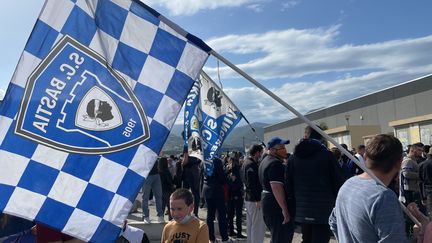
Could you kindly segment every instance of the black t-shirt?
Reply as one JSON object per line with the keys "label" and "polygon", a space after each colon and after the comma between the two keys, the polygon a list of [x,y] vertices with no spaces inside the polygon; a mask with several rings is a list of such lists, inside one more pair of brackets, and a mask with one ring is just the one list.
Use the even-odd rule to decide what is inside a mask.
{"label": "black t-shirt", "polygon": [[284,183],[284,174],[285,168],[283,164],[282,165],[282,161],[271,155],[267,155],[263,160],[260,165],[259,168],[259,175],[260,181],[264,191],[272,192],[271,185],[269,184],[274,183],[279,183],[283,185]]}

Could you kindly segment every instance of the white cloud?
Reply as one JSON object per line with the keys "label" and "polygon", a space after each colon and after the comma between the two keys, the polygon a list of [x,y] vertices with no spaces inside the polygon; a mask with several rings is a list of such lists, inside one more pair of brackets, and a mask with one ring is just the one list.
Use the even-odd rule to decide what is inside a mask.
{"label": "white cloud", "polygon": [[289,9],[294,7],[300,3],[299,1],[285,1],[287,2],[283,2],[282,5],[281,11],[285,11]]}
{"label": "white cloud", "polygon": [[[243,62],[236,65],[254,78],[260,80],[264,86],[271,87],[272,91],[301,113],[342,102],[392,86],[422,76],[432,73],[432,63],[429,51],[432,46],[432,35],[419,38],[396,40],[361,45],[345,44],[338,44],[339,26],[335,26],[325,29],[321,28],[300,30],[291,29],[244,35],[231,35],[210,39],[207,43],[222,55],[240,57]],[[237,88],[226,88],[225,92],[251,121],[275,122],[287,119],[293,116],[289,111],[257,89],[252,87]],[[226,67],[220,67],[220,73],[223,80],[241,77]],[[277,88],[271,79],[281,80],[286,79],[292,80]],[[211,76],[216,77],[216,68],[206,66],[206,70]],[[334,80],[328,82],[329,77]]]}
{"label": "white cloud", "polygon": [[141,0],[151,6],[160,6],[165,8],[169,10],[171,15],[191,15],[198,12],[198,11],[210,9],[215,9],[223,7],[237,7],[245,5],[262,1],[263,0],[216,0],[218,1],[212,0],[144,0],[146,1]]}
{"label": "white cloud", "polygon": [[5,93],[6,92],[2,89],[0,89],[0,100],[3,100]]}
{"label": "white cloud", "polygon": [[[281,98],[296,110],[303,114],[314,109],[330,106],[342,102],[386,88],[399,84],[403,81],[407,81],[431,73],[432,67],[432,63],[431,65],[408,70],[376,72],[357,77],[348,77],[332,81],[302,82],[289,83],[277,88],[270,88],[271,91]],[[294,115],[288,110],[280,104],[275,101],[266,94],[255,87],[246,87],[237,89],[231,88],[223,89],[251,123],[258,121],[272,123],[292,118]]]}
{"label": "white cloud", "polygon": [[[383,71],[374,72],[363,75],[357,77],[353,77],[348,75],[333,81],[322,81],[310,82],[300,81],[292,83],[288,83],[276,88],[269,88],[269,90],[279,97],[296,110],[303,114],[316,109],[330,106],[381,90],[431,73],[432,68],[432,64],[424,66],[405,70]],[[241,88],[224,88],[224,91],[236,105],[250,122],[259,122],[274,123],[293,118],[295,115],[272,98],[256,87],[243,87]],[[183,109],[175,124],[183,124]],[[264,86],[267,86],[264,82]]]}
{"label": "white cloud", "polygon": [[[431,59],[428,51],[432,46],[432,36],[414,39],[397,40],[371,44],[359,45],[337,45],[339,26],[334,26],[326,29],[321,28],[301,30],[292,29],[245,35],[230,35],[211,39],[206,42],[214,49],[220,53],[229,53],[241,56],[252,55],[260,57],[241,63],[237,63],[237,66],[245,71],[253,77],[260,79],[285,78],[297,78],[311,74],[321,74],[329,72],[348,72],[367,69],[398,70],[405,68],[413,68],[430,64]],[[221,68],[219,72],[226,77],[232,76],[232,71],[228,68]],[[216,69],[207,67],[206,71],[211,74],[215,73]]]}
{"label": "white cloud", "polygon": [[263,5],[259,4],[252,4],[246,7],[257,13],[259,13],[263,11]]}

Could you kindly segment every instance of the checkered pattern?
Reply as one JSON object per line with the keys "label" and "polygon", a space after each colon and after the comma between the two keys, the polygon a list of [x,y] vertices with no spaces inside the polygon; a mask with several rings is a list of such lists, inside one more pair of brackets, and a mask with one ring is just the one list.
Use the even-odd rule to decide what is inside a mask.
{"label": "checkered pattern", "polygon": [[[5,98],[0,107],[0,211],[52,226],[56,229],[86,241],[97,242],[113,242],[119,233],[122,222],[126,217],[138,192],[162,147],[188,93],[208,56],[209,47],[193,41],[189,34],[181,34],[162,21],[156,12],[138,1],[122,0],[47,0],[23,53]],[[21,102],[28,77],[54,46],[64,35],[68,35],[97,52],[127,81],[142,105],[150,123],[150,139],[137,146],[110,154],[94,155],[69,154],[37,143],[15,134],[16,116]]]}

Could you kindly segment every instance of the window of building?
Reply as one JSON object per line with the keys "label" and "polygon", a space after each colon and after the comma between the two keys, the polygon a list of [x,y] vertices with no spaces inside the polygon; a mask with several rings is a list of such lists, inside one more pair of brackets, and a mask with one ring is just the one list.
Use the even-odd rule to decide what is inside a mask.
{"label": "window of building", "polygon": [[404,149],[407,149],[407,147],[410,143],[410,137],[409,128],[407,127],[400,127],[395,129],[396,136],[400,141],[402,144]]}
{"label": "window of building", "polygon": [[345,133],[338,133],[329,135],[336,141],[340,144],[345,144],[349,147],[347,148],[351,148],[351,141],[350,136],[348,132],[343,132]]}
{"label": "window of building", "polygon": [[428,124],[420,124],[420,139],[422,143],[426,145],[430,145],[432,141],[432,124],[430,123]]}

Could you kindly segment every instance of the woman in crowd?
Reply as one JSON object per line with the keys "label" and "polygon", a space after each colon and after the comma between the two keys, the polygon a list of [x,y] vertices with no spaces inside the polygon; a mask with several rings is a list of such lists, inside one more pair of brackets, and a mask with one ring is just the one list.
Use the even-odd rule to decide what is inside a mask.
{"label": "woman in crowd", "polygon": [[[228,202],[227,206],[228,212],[228,228],[230,236],[235,236],[238,238],[246,238],[242,233],[242,219],[243,197],[243,185],[240,174],[241,165],[239,159],[239,152],[231,152],[228,164],[226,168],[228,189]],[[236,223],[237,233],[234,232],[234,214],[236,217]]]}

